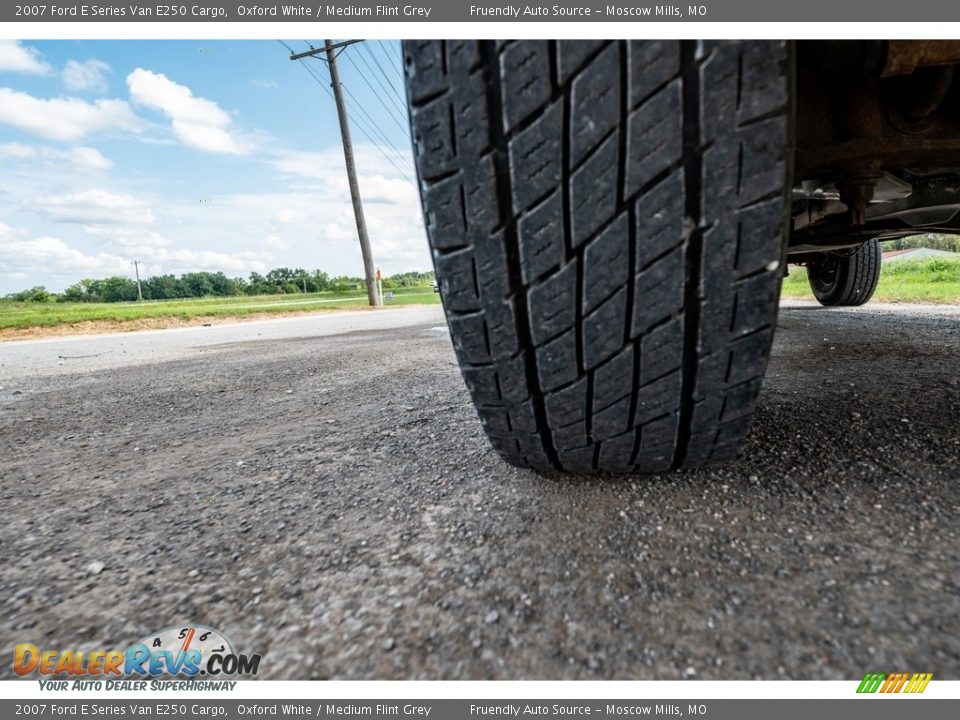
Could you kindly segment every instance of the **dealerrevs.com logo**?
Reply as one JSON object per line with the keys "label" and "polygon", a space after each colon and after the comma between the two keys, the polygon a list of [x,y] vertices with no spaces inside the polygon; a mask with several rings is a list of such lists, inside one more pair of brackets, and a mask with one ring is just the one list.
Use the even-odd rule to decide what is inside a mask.
{"label": "dealerrevs.com logo", "polygon": [[890,674],[878,673],[867,673],[858,687],[856,692],[870,694],[874,693],[889,694],[903,693],[908,694],[918,694],[923,693],[933,676],[933,673],[894,673]]}
{"label": "dealerrevs.com logo", "polygon": [[212,628],[195,625],[183,627],[171,627],[150,635],[123,650],[99,650],[43,649],[32,643],[20,643],[14,648],[13,668],[18,677],[36,673],[46,678],[84,679],[147,678],[178,676],[192,679],[201,676],[255,676],[259,669],[261,654],[238,654],[223,634]]}

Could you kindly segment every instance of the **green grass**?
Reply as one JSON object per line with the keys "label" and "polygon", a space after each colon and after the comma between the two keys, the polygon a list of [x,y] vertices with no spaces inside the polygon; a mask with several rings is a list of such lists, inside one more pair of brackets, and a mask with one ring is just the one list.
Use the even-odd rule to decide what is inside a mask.
{"label": "green grass", "polygon": [[[937,258],[903,260],[884,263],[881,267],[881,276],[873,300],[886,302],[960,304],[960,260]],[[782,297],[814,299],[809,285],[805,268],[791,267],[789,276],[783,283]]]}
{"label": "green grass", "polygon": [[[275,313],[348,308],[362,308],[368,306],[366,293],[341,293],[325,292],[307,294],[201,298],[120,303],[25,303],[0,300],[0,329],[17,328],[46,327],[90,321],[109,321],[122,322],[153,318],[174,318],[186,320],[197,317],[238,316],[260,313]],[[439,296],[429,286],[392,290],[394,299],[386,302],[387,306],[439,303]]]}

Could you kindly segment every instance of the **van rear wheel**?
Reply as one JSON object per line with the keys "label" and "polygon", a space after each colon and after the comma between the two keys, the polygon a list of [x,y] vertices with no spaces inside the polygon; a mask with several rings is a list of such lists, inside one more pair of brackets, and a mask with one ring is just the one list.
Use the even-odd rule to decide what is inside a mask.
{"label": "van rear wheel", "polygon": [[817,300],[824,306],[858,306],[867,303],[876,290],[881,270],[881,248],[878,240],[872,239],[852,251],[825,252],[807,265],[808,281]]}

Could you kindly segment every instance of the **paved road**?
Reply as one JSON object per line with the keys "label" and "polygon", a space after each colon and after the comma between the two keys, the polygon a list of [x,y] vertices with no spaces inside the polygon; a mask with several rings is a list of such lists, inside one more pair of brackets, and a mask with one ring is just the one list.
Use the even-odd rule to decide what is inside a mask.
{"label": "paved road", "polygon": [[238,326],[235,336],[219,327],[121,338],[142,348],[122,363],[56,365],[46,354],[78,355],[117,345],[119,338],[2,345],[5,378],[0,396],[0,504],[7,510],[0,531],[0,649],[28,639],[51,648],[119,648],[157,628],[193,621],[219,627],[243,651],[264,653],[264,676],[276,678],[855,678],[867,670],[924,670],[960,679],[960,311],[874,306],[837,312],[795,303],[785,308],[767,382],[748,443],[734,464],[709,470],[646,478],[541,477],[503,465],[484,441],[436,315],[378,315],[405,327],[333,335],[304,318]]}
{"label": "paved road", "polygon": [[0,384],[16,379],[52,375],[71,375],[81,372],[99,371],[126,366],[188,358],[213,347],[243,342],[285,340],[342,334],[348,332],[394,329],[424,323],[444,323],[442,307],[438,305],[415,305],[371,311],[328,311],[321,314],[275,318],[266,320],[240,322],[98,335],[71,335],[5,342],[0,342]]}

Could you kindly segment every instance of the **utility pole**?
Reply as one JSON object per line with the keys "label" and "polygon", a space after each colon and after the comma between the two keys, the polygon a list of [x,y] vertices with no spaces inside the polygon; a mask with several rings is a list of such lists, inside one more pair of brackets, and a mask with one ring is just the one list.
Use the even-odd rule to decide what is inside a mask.
{"label": "utility pole", "polygon": [[345,162],[357,229],[364,266],[369,305],[374,306],[382,306],[382,298],[377,285],[373,258],[366,226],[356,173],[348,116],[336,62],[337,50],[359,41],[351,41],[335,44],[329,39],[325,39],[323,49],[313,49],[307,52],[291,55],[291,60],[298,60],[304,57],[313,57],[325,50],[338,116]]}
{"label": "utility pole", "polygon": [[134,261],[135,269],[136,279],[138,295],[138,300],[141,301],[143,300],[142,293],[140,278],[139,273],[138,261],[136,260]]}

